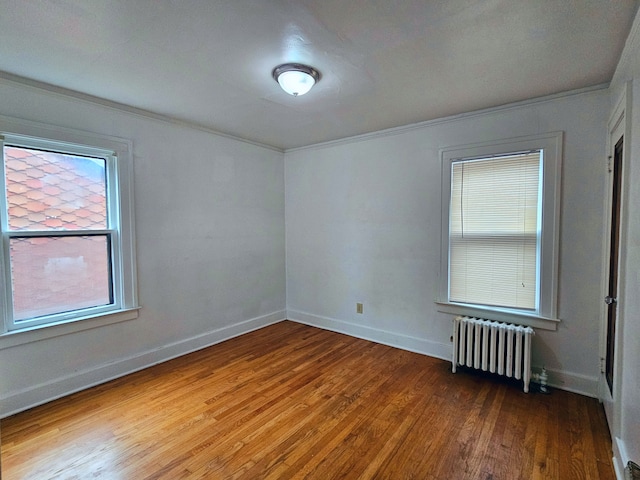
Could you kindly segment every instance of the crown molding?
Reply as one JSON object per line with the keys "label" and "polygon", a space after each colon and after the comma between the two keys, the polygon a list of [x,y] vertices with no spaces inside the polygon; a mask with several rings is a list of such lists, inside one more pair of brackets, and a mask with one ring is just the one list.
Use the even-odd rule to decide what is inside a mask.
{"label": "crown molding", "polygon": [[89,103],[132,115],[170,124],[181,127],[194,129],[221,137],[229,139],[274,151],[280,153],[285,152],[282,149],[266,144],[229,134],[195,122],[191,122],[113,101],[51,84],[35,80],[9,73],[4,71],[0,71],[0,82],[7,84],[11,84],[36,90],[45,92],[83,103]]}
{"label": "crown molding", "polygon": [[511,103],[503,105],[454,115],[440,118],[372,132],[330,141],[283,150],[285,154],[308,150],[312,150],[353,143],[390,136],[400,135],[409,132],[427,127],[444,124],[465,119],[483,116],[507,111],[527,106],[531,106],[554,101],[558,99],[592,93],[593,92],[608,89],[610,84],[608,82],[587,87],[558,93]]}

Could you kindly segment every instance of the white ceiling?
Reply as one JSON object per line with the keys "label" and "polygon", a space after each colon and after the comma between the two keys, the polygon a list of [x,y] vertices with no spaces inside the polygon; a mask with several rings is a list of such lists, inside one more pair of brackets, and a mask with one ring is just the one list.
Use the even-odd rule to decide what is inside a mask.
{"label": "white ceiling", "polygon": [[[218,131],[282,149],[307,145],[610,82],[638,6],[638,0],[0,0],[0,71],[65,88],[201,125]],[[284,93],[270,75],[273,68],[283,62],[309,63],[323,74],[316,87],[306,96],[295,98]]]}

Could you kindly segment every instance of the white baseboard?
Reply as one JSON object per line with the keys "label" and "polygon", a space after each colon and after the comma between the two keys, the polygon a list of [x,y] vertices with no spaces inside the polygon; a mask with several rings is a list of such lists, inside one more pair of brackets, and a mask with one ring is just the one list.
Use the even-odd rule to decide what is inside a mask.
{"label": "white baseboard", "polygon": [[[560,370],[551,369],[547,369],[549,377],[548,384],[551,387],[575,393],[594,398],[599,398],[598,394],[599,388],[598,377],[593,377]],[[534,368],[535,371],[539,371],[542,368]]]}
{"label": "white baseboard", "polygon": [[[451,360],[451,343],[442,343],[351,323],[345,321],[292,310],[277,312],[248,320],[176,342],[123,359],[65,376],[22,390],[7,393],[0,397],[0,419],[53,400],[175,358],[281,321],[285,319],[336,332],[449,361]],[[597,398],[597,379],[573,373],[549,369],[549,386]]]}
{"label": "white baseboard", "polygon": [[623,441],[618,437],[614,436],[612,439],[613,455],[613,464],[617,480],[625,480],[625,466],[629,460],[626,452],[626,448]]}
{"label": "white baseboard", "polygon": [[[377,329],[340,320],[289,309],[286,316],[289,320],[341,333],[410,351],[450,361],[452,356],[452,343],[440,343],[425,339],[421,339],[384,330]],[[548,386],[591,397],[597,398],[598,388],[598,378],[559,370],[547,369],[549,376]]]}
{"label": "white baseboard", "polygon": [[452,347],[450,343],[445,344],[379,329],[352,323],[341,320],[315,315],[299,311],[291,310],[287,310],[287,317],[289,320],[367,340],[413,352],[422,354],[448,361],[451,361],[452,353]]}
{"label": "white baseboard", "polygon": [[66,376],[60,377],[24,390],[11,392],[0,397],[0,419],[47,402],[120,377],[218,343],[284,320],[286,316],[283,310],[214,330],[129,357],[95,367]]}

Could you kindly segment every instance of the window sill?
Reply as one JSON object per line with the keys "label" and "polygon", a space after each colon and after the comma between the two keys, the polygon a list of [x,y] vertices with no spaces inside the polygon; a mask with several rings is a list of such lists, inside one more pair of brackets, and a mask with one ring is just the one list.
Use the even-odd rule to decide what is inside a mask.
{"label": "window sill", "polygon": [[80,319],[76,319],[68,321],[16,330],[0,334],[0,350],[47,339],[105,326],[138,318],[139,307],[116,311],[110,312]]}
{"label": "window sill", "polygon": [[436,301],[439,312],[457,315],[466,315],[474,317],[491,319],[497,321],[517,324],[545,330],[556,331],[561,319],[543,317],[534,315],[529,315],[503,311],[486,308],[474,307],[463,305]]}

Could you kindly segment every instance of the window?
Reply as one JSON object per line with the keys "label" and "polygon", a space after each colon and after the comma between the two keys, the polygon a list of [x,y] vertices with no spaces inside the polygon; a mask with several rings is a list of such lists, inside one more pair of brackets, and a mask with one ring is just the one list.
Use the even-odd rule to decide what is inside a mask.
{"label": "window", "polygon": [[497,320],[512,321],[539,326],[549,321],[556,321],[558,213],[562,135],[558,133],[461,147],[442,150],[443,214],[440,302],[452,313],[486,316]]}
{"label": "window", "polygon": [[[128,143],[109,138],[66,132],[57,132],[59,137],[73,137],[87,143],[79,143],[6,132],[0,138],[2,150],[0,221],[2,236],[2,256],[0,263],[3,304],[3,332],[27,331],[40,327],[116,314],[136,308],[136,300],[129,149]],[[39,130],[22,126],[22,130]]]}

